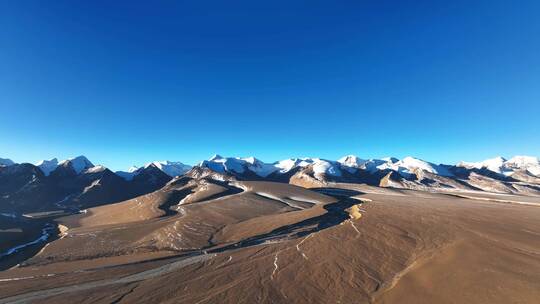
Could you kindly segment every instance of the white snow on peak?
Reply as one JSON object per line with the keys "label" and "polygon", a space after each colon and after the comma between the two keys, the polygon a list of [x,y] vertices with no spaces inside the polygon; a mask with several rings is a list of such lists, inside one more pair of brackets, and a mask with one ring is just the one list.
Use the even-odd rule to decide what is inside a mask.
{"label": "white snow on peak", "polygon": [[514,156],[505,163],[517,165],[515,166],[519,167],[523,167],[531,165],[539,165],[540,163],[540,162],[539,158],[531,156]]}
{"label": "white snow on peak", "polygon": [[341,172],[339,163],[332,161],[323,160],[316,158],[300,158],[288,159],[272,163],[265,163],[253,157],[240,158],[238,157],[222,157],[218,155],[208,160],[200,162],[199,166],[208,168],[220,173],[231,172],[240,174],[244,173],[248,170],[262,177],[266,177],[275,172],[286,173],[298,167],[303,168],[313,164],[314,173],[319,175],[323,173],[336,176],[341,176]]}
{"label": "white snow on peak", "polygon": [[212,170],[220,173],[231,172],[241,174],[248,170],[253,172],[259,176],[266,177],[279,169],[272,164],[268,164],[261,161],[253,157],[240,158],[238,157],[223,157],[219,155],[216,155],[208,160],[202,161],[198,165],[202,167],[206,167]]}
{"label": "white snow on peak", "polygon": [[45,176],[47,176],[58,167],[58,162],[57,158],[52,158],[54,159],[46,160],[42,160],[36,163],[35,165],[41,169]]}
{"label": "white snow on peak", "polygon": [[367,161],[354,155],[348,155],[343,157],[336,161],[347,167],[353,167],[358,168]]}
{"label": "white snow on peak", "polygon": [[250,164],[254,164],[258,162],[262,162],[255,158],[256,157],[250,156],[252,157],[240,158],[244,161]]}
{"label": "white snow on peak", "polygon": [[5,158],[7,159],[3,158],[0,158],[0,166],[10,166],[15,164],[12,160]]}
{"label": "white snow on peak", "polygon": [[208,168],[217,172],[223,173],[228,171],[232,171],[238,173],[242,173],[245,171],[244,164],[246,162],[239,158],[224,158],[218,155],[216,155],[208,160],[202,161],[199,166]]}
{"label": "white snow on peak", "polygon": [[334,176],[340,176],[343,174],[342,173],[339,167],[339,163],[336,162],[319,159],[314,159],[313,166],[313,171],[316,176],[322,174],[326,174]]}
{"label": "white snow on peak", "polygon": [[502,174],[508,175],[512,175],[516,171],[521,170],[525,170],[531,174],[540,177],[540,161],[537,157],[529,156],[515,156],[508,160],[507,160],[499,156],[497,157],[479,162],[460,162],[457,166],[469,168],[485,168],[491,171]]}
{"label": "white snow on peak", "polygon": [[293,158],[295,159],[290,159],[282,160],[273,164],[278,169],[280,173],[285,173],[298,167],[305,167],[313,163],[313,159],[309,158]]}
{"label": "white snow on peak", "polygon": [[427,172],[444,176],[453,176],[445,167],[428,162],[409,156],[395,163],[394,165],[399,166],[398,171],[402,171],[401,168],[405,168],[405,172],[413,174],[415,169],[420,169]]}
{"label": "white snow on peak", "polygon": [[482,167],[485,167],[492,171],[503,173],[504,171],[503,166],[506,161],[507,160],[502,157],[499,156],[492,159],[487,160],[482,163]]}
{"label": "white snow on peak", "polygon": [[343,157],[336,161],[339,163],[348,171],[352,173],[356,171],[359,168],[366,163],[366,160],[360,158],[354,155],[348,155]]}
{"label": "white snow on peak", "polygon": [[482,169],[480,168],[485,168],[491,171],[501,174],[511,174],[512,172],[506,169],[504,165],[505,165],[506,159],[500,156],[497,156],[497,157],[489,159],[479,162],[461,162],[457,164],[457,166],[469,168],[469,169],[473,168]]}
{"label": "white snow on peak", "polygon": [[397,164],[406,168],[414,169],[419,168],[432,173],[436,173],[436,172],[432,166],[428,163],[422,160],[409,156],[408,156],[401,160],[396,163]]}
{"label": "white snow on peak", "polygon": [[[166,161],[155,161],[145,165],[145,169],[146,168],[151,165],[154,165],[166,174],[172,177],[178,176],[183,174],[190,170],[192,166],[186,165],[180,162]],[[131,167],[128,171],[129,172],[134,172],[138,170],[139,169],[135,167]]]}
{"label": "white snow on peak", "polygon": [[245,158],[241,158],[240,160],[244,161],[247,168],[248,169],[253,172],[259,176],[264,177],[266,177],[274,172],[278,170],[278,168],[273,164],[268,164],[263,162],[259,160],[254,157],[249,157]]}
{"label": "white snow on peak", "polygon": [[540,161],[537,157],[527,156],[515,156],[507,161],[506,160],[505,167],[511,169],[526,170],[531,174],[540,177]]}
{"label": "white snow on peak", "polygon": [[416,158],[408,156],[400,160],[393,157],[388,157],[381,159],[371,159],[364,162],[360,167],[371,172],[374,172],[380,170],[392,170],[404,174],[414,174],[416,169],[417,171],[419,169],[428,172],[444,176],[452,176],[452,173],[445,167],[441,165],[436,165],[432,163]]}
{"label": "white snow on peak", "polygon": [[297,159],[286,159],[288,160],[283,160],[276,163],[275,166],[280,169],[278,170],[282,173],[285,173],[293,169],[297,164]]}
{"label": "white snow on peak", "polygon": [[317,158],[294,158],[284,160],[271,164],[275,169],[281,173],[285,173],[290,171],[296,168],[304,168],[311,165],[313,169],[314,174],[317,175],[326,174],[336,176],[341,176],[340,163],[335,161],[325,160]]}
{"label": "white snow on peak", "polygon": [[209,160],[210,161],[219,160],[224,158],[222,156],[218,154],[214,154]]}
{"label": "white snow on peak", "polygon": [[380,160],[382,160],[388,163],[395,163],[399,161],[399,159],[394,157],[385,157]]}
{"label": "white snow on peak", "polygon": [[94,165],[84,156],[77,156],[79,157],[72,158],[65,160],[61,161],[58,165],[61,166],[65,164],[69,163],[77,174],[80,174],[83,170],[88,169],[94,167]]}
{"label": "white snow on peak", "polygon": [[386,170],[388,169],[393,170],[397,170],[399,166],[395,166],[394,163],[398,162],[398,160],[394,158],[384,158],[382,159],[370,159],[364,162],[361,167],[371,172],[374,172],[380,170]]}
{"label": "white snow on peak", "polygon": [[[406,157],[400,160],[392,157],[365,160],[353,155],[347,155],[335,161],[316,158],[291,158],[272,163],[266,163],[254,157],[226,157],[216,154],[208,160],[200,162],[199,166],[208,168],[220,173],[231,172],[241,174],[251,172],[264,178],[275,172],[286,173],[297,168],[304,168],[311,166],[315,175],[325,174],[335,176],[342,176],[344,171],[353,174],[359,169],[367,170],[373,172],[380,170],[393,170],[403,174],[414,174],[416,169],[444,176],[453,176],[447,166],[434,164],[414,157]],[[525,171],[532,175],[540,177],[540,161],[538,157],[528,156],[514,156],[508,160],[499,156],[479,162],[461,162],[456,165],[467,168],[486,169],[500,174],[509,175],[519,171]],[[35,164],[47,176],[59,166],[68,165],[74,169],[77,174],[84,172],[93,173],[105,170],[104,166],[94,166],[84,155],[58,162],[56,158],[40,161]],[[153,165],[171,177],[182,175],[192,168],[180,162],[164,161],[155,161],[145,165],[144,168]],[[116,171],[117,174],[125,179],[130,180],[142,171],[139,167],[134,166],[125,171]],[[15,164],[12,160],[0,158],[0,166],[9,166]]]}

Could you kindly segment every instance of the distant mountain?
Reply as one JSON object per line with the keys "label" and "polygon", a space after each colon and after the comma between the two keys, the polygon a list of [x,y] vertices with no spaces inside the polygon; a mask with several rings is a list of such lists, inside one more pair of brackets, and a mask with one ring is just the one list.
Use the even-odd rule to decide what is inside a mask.
{"label": "distant mountain", "polygon": [[180,162],[164,161],[155,161],[145,165],[144,167],[140,168],[133,166],[126,171],[117,171],[116,173],[120,176],[127,180],[132,180],[134,176],[138,175],[143,170],[148,167],[152,165],[156,167],[164,173],[171,177],[174,177],[182,175],[189,171],[191,168],[191,166],[184,164]]}
{"label": "distant mountain", "polygon": [[310,166],[315,166],[318,173],[323,173],[328,171],[332,174],[339,174],[339,168],[330,164],[335,162],[314,158],[288,159],[272,163],[265,163],[253,157],[240,158],[238,157],[223,157],[218,154],[207,160],[201,162],[196,166],[208,168],[214,171],[222,173],[227,173],[242,179],[249,179],[253,178],[260,179],[270,178],[282,175]]}
{"label": "distant mountain", "polygon": [[537,157],[525,156],[518,156],[508,159],[498,157],[479,162],[461,162],[456,165],[436,164],[413,157],[398,158],[366,159],[351,155],[344,156],[336,161],[317,158],[292,158],[270,163],[266,163],[253,157],[224,157],[216,155],[191,167],[180,162],[162,161],[149,163],[140,168],[133,167],[126,171],[113,172],[101,165],[95,165],[83,155],[58,162],[56,158],[41,161],[35,164],[17,164],[7,159],[0,159],[0,211],[30,212],[66,208],[84,208],[121,201],[158,190],[176,177],[214,180],[220,182],[250,180],[262,180],[289,183],[305,187],[327,187],[334,183],[356,183],[376,186],[424,190],[481,191],[530,195],[540,195],[540,162]]}
{"label": "distant mountain", "polygon": [[537,157],[527,156],[516,156],[508,160],[499,156],[497,157],[479,162],[460,162],[457,166],[468,168],[485,169],[489,170],[496,173],[501,174],[508,176],[512,176],[515,172],[525,172],[536,177],[540,177],[540,161]]}
{"label": "distant mountain", "polygon": [[50,160],[42,160],[36,163],[35,165],[40,168],[43,173],[47,176],[58,167],[58,162],[57,158],[54,158]]}
{"label": "distant mountain", "polygon": [[527,156],[516,156],[505,162],[505,166],[510,169],[517,170],[525,170],[529,173],[536,176],[540,177],[540,162],[539,158],[535,157]]}
{"label": "distant mountain", "polygon": [[261,177],[265,177],[278,169],[271,164],[267,164],[262,162],[254,157],[242,158],[234,157],[236,158],[228,157],[226,158],[219,155],[215,155],[208,160],[203,161],[198,164],[199,167],[205,167],[217,172],[224,173],[226,172],[234,175],[238,174],[243,175],[253,175]]}
{"label": "distant mountain", "polygon": [[67,168],[73,170],[76,174],[80,174],[83,170],[85,170],[89,169],[95,166],[84,156],[79,156],[77,157],[61,161],[62,162],[58,163],[58,167]]}
{"label": "distant mountain", "polygon": [[12,160],[8,159],[0,158],[0,166],[10,166],[15,164]]}
{"label": "distant mountain", "polygon": [[115,173],[119,176],[129,181],[133,179],[133,177],[137,175],[140,168],[136,167],[137,166],[133,166],[129,168],[128,171],[116,171]]}
{"label": "distant mountain", "polygon": [[164,186],[172,178],[153,164],[139,170],[137,176],[128,181],[100,164],[96,166],[84,156],[79,156],[59,162],[55,159],[39,162],[35,165],[26,163],[0,167],[0,211],[6,211],[19,213],[56,210],[60,208],[86,208],[124,200],[154,191]]}
{"label": "distant mountain", "polygon": [[[180,162],[162,161],[155,161],[150,164],[152,164],[171,177],[179,176],[185,173],[191,169],[191,166],[187,165],[184,164]],[[149,166],[149,163],[148,165],[145,166]]]}
{"label": "distant mountain", "polygon": [[348,155],[339,159],[337,162],[341,164],[347,171],[352,172],[356,171],[359,168],[367,162],[367,160],[362,159],[354,155]]}
{"label": "distant mountain", "polygon": [[20,212],[28,210],[39,210],[42,204],[46,201],[50,201],[55,199],[54,189],[46,183],[46,178],[39,168],[30,164],[15,164],[8,166],[0,166],[0,210],[3,212]]}
{"label": "distant mountain", "polygon": [[514,171],[509,170],[505,170],[505,166],[504,165],[506,161],[507,160],[500,156],[497,156],[497,157],[479,162],[461,162],[456,165],[462,167],[463,167],[471,169],[472,168],[480,169],[484,168],[497,173],[502,174],[510,174]]}
{"label": "distant mountain", "polygon": [[[421,189],[430,188],[469,190],[481,190],[514,193],[538,193],[538,185],[534,184],[537,180],[538,159],[533,157],[515,157],[509,161],[499,158],[479,163],[462,163],[455,165],[436,164],[409,156],[400,160],[392,157],[380,159],[363,159],[353,155],[347,155],[336,161],[314,158],[288,159],[272,163],[265,163],[255,158],[224,157],[216,155],[208,160],[200,162],[196,167],[201,167],[216,172],[229,175],[240,180],[253,180],[262,179],[294,183],[304,186],[320,186],[330,182],[364,183],[378,186]],[[517,182],[529,182],[535,185],[518,185]]]}

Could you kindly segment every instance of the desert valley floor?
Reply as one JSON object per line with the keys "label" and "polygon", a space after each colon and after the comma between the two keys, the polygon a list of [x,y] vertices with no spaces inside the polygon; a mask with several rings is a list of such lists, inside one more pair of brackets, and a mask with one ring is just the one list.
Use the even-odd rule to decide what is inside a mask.
{"label": "desert valley floor", "polygon": [[[383,188],[357,184],[329,183],[324,187],[308,189],[284,183],[264,182],[219,182],[211,180],[177,178],[160,190],[122,202],[91,208],[86,213],[57,218],[58,237],[45,245],[30,246],[17,267],[6,264],[0,274],[0,303],[351,303],[536,303],[540,297],[540,197],[479,192],[434,192]],[[3,229],[2,243],[7,244],[17,229]]]}

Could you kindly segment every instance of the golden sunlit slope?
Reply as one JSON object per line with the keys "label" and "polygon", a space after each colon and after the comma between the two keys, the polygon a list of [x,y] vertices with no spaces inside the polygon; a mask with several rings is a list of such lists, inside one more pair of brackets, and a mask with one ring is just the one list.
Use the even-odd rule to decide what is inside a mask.
{"label": "golden sunlit slope", "polygon": [[[537,242],[540,231],[540,207],[509,203],[497,200],[505,196],[493,195],[484,200],[418,191],[385,189],[365,186],[335,185],[331,188],[316,189],[322,193],[332,193],[334,198],[297,187],[287,189],[265,183],[247,184],[239,185],[246,191],[211,200],[182,205],[180,214],[140,222],[107,242],[117,242],[124,235],[139,235],[128,247],[136,251],[152,243],[160,253],[167,250],[165,244],[186,246],[185,255],[169,260],[148,259],[147,263],[124,265],[132,252],[122,252],[123,262],[116,261],[116,267],[98,268],[92,271],[94,279],[74,276],[72,272],[46,277],[4,282],[3,292],[12,299],[30,299],[44,303],[56,303],[64,301],[106,303],[309,303],[507,303],[514,300],[521,303],[534,303],[540,296],[540,247]],[[23,267],[4,272],[1,279],[51,271],[51,265],[36,263],[33,268]],[[321,201],[307,209],[291,207],[284,199],[293,197]],[[69,237],[50,244],[41,255],[58,254],[61,242]],[[104,235],[100,235],[92,245],[97,245]],[[88,268],[88,258],[79,261]],[[260,191],[272,195],[259,195]],[[173,234],[182,235],[182,240]]]}

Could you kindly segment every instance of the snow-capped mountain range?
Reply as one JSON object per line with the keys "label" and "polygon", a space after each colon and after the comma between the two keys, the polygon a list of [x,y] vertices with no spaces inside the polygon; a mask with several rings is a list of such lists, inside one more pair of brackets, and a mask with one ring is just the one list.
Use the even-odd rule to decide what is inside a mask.
{"label": "snow-capped mountain range", "polygon": [[[35,163],[35,165],[42,171],[45,176],[48,176],[59,167],[69,167],[73,169],[76,174],[87,173],[95,173],[106,169],[106,167],[99,165],[95,165],[84,156],[83,155],[60,161],[56,158],[48,160],[42,160]],[[171,177],[174,177],[185,173],[191,169],[191,167],[180,162],[164,161],[155,161],[146,164],[142,167],[133,166],[126,171],[116,171],[115,173],[127,180],[131,180],[146,168],[153,165]],[[15,165],[15,163],[9,159],[0,158],[0,166],[8,166]]]}
{"label": "snow-capped mountain range", "polygon": [[55,158],[38,162],[34,165],[28,163],[18,164],[8,159],[0,158],[0,211],[18,212],[55,209],[60,206],[75,206],[83,208],[125,200],[154,191],[177,179],[206,179],[224,182],[231,182],[235,180],[261,180],[293,184],[304,187],[332,187],[332,183],[366,184],[371,186],[400,188],[433,191],[479,191],[540,196],[540,162],[537,157],[525,156],[516,156],[507,160],[499,157],[479,162],[461,162],[455,165],[436,164],[413,157],[398,158],[364,159],[350,154],[337,160],[330,160],[318,158],[292,158],[270,163],[266,163],[253,157],[224,157],[216,155],[209,159],[200,162],[193,167],[180,162],[166,161],[153,161],[141,167],[132,167],[126,171],[113,172],[102,165],[95,165],[83,155],[60,161]]}
{"label": "snow-capped mountain range", "polygon": [[[540,177],[540,161],[537,157],[527,156],[516,156],[509,159],[498,157],[478,162],[460,162],[455,165],[436,164],[409,156],[400,160],[396,158],[363,159],[353,155],[347,155],[335,161],[316,158],[292,158],[270,163],[266,163],[253,157],[223,157],[219,155],[215,155],[209,159],[199,162],[196,166],[207,168],[220,173],[244,174],[250,172],[260,177],[264,178],[274,174],[283,174],[301,168],[312,167],[314,174],[318,175],[341,176],[343,171],[353,173],[358,170],[365,170],[371,172],[387,170],[395,171],[405,175],[412,174],[419,170],[442,176],[450,177],[454,175],[449,169],[454,166],[468,169],[486,169],[495,173],[510,176],[517,172],[525,172],[536,177]],[[35,164],[46,177],[59,167],[70,167],[78,174],[103,170],[105,166],[96,166],[84,156],[80,156],[60,161],[56,158],[40,161]],[[126,171],[116,171],[115,173],[127,180],[131,180],[145,168],[154,166],[169,176],[173,177],[185,174],[193,167],[177,161],[155,161],[146,164],[142,167],[133,166]],[[0,166],[11,166],[16,164],[9,159],[0,158]]]}
{"label": "snow-capped mountain range", "polygon": [[526,156],[516,156],[508,160],[500,156],[479,162],[461,162],[457,165],[468,168],[486,168],[491,171],[509,176],[513,174],[517,170],[525,170],[529,173],[535,176],[540,176],[540,163],[538,157]]}
{"label": "snow-capped mountain range", "polygon": [[[297,168],[303,168],[311,165],[316,174],[325,174],[335,176],[341,176],[343,170],[351,172],[361,169],[370,171],[385,170],[391,170],[407,174],[414,174],[419,169],[434,174],[445,176],[454,176],[449,170],[453,165],[436,164],[413,157],[406,157],[400,160],[392,157],[379,159],[362,159],[353,155],[348,155],[341,158],[336,161],[317,158],[306,158],[288,159],[272,163],[265,163],[253,157],[244,158],[236,157],[224,157],[217,155],[209,159],[199,163],[198,166],[206,167],[219,172],[227,172],[244,173],[247,169],[262,177],[265,177],[275,172],[285,173]],[[473,168],[480,169],[484,168],[499,174],[510,175],[516,171],[527,170],[531,175],[540,176],[540,162],[538,158],[527,156],[517,156],[507,160],[500,157],[476,163],[462,162],[458,163],[455,167]]]}

